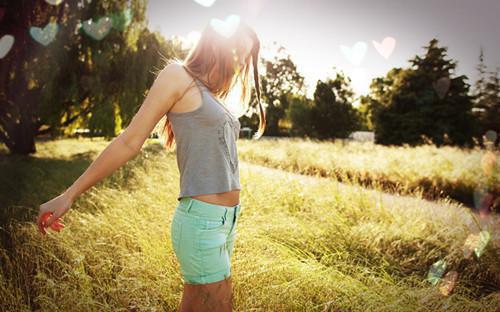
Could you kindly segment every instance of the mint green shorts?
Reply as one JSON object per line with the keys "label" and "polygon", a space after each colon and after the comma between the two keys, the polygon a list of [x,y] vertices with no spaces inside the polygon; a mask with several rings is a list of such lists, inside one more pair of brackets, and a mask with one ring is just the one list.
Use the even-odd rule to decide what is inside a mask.
{"label": "mint green shorts", "polygon": [[171,223],[171,241],[174,253],[179,263],[184,282],[190,284],[206,284],[223,280],[231,275],[230,263],[236,235],[236,227],[241,205],[227,206],[212,204],[189,197],[182,197],[177,206]]}

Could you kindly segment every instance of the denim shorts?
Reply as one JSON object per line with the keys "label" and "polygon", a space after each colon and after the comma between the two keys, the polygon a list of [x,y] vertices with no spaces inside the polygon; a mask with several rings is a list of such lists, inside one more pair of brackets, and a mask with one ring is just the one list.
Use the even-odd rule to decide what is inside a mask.
{"label": "denim shorts", "polygon": [[180,266],[181,273],[186,284],[206,284],[223,280],[231,275],[230,263],[236,235],[236,227],[241,207],[241,203],[234,206],[224,206],[209,203],[189,197],[181,198],[176,208],[171,225],[171,241],[173,250]]}

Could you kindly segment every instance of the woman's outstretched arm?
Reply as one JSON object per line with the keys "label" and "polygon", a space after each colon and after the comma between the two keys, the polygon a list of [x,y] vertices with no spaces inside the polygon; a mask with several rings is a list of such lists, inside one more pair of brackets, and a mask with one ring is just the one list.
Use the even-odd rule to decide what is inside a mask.
{"label": "woman's outstretched arm", "polygon": [[[177,99],[180,93],[179,88],[182,66],[173,63],[168,65],[159,73],[140,108],[133,118],[128,126],[120,135],[113,139],[110,143],[89,166],[85,171],[64,193],[41,205],[38,218],[39,227],[48,227],[58,218],[65,214],[69,209],[77,197],[135,157],[140,151],[145,141],[161,118],[168,112]],[[54,212],[48,220],[43,222],[41,216],[48,212]]]}

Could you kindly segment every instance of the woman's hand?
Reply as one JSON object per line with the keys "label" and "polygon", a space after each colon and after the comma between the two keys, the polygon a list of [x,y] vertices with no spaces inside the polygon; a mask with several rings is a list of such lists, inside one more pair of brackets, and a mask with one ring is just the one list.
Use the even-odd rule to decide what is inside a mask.
{"label": "woman's hand", "polygon": [[42,234],[46,234],[45,228],[50,227],[54,230],[58,231],[65,226],[60,223],[62,217],[71,207],[73,200],[66,194],[68,193],[64,193],[40,205],[39,210],[38,220],[37,221],[39,230]]}

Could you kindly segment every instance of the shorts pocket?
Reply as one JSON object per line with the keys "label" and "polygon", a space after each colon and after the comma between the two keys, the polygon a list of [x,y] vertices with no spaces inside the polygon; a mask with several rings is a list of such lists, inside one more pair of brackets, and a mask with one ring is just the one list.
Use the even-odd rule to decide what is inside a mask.
{"label": "shorts pocket", "polygon": [[225,223],[222,218],[218,219],[208,219],[203,222],[203,226],[202,230],[209,231],[215,231],[223,229],[225,227]]}

